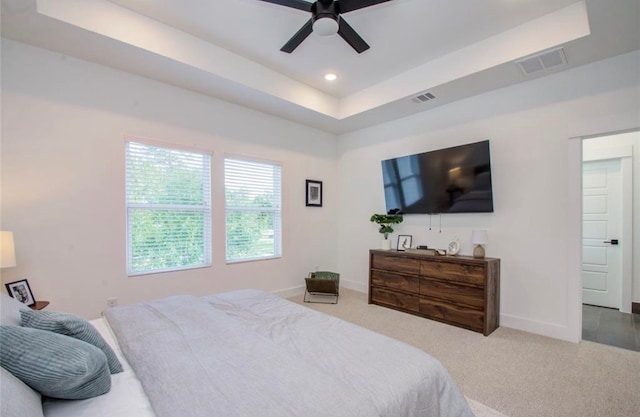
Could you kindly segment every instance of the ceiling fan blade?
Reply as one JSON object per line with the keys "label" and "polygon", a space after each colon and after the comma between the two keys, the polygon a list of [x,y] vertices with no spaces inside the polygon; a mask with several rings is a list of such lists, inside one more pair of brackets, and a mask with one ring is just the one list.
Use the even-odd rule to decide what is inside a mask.
{"label": "ceiling fan blade", "polygon": [[357,33],[345,20],[341,17],[339,21],[339,25],[338,34],[354,49],[359,53],[361,53],[369,49],[370,47]]}
{"label": "ceiling fan blade", "polygon": [[340,13],[345,13],[356,10],[375,5],[386,2],[391,0],[339,0],[338,3]]}
{"label": "ceiling fan blade", "polygon": [[303,0],[259,0],[261,1],[279,5],[283,6],[297,9],[309,12],[311,11],[311,7],[313,3],[308,2]]}
{"label": "ceiling fan blade", "polygon": [[282,52],[290,53],[294,50],[312,33],[313,29],[313,24],[310,18],[300,29],[281,49]]}

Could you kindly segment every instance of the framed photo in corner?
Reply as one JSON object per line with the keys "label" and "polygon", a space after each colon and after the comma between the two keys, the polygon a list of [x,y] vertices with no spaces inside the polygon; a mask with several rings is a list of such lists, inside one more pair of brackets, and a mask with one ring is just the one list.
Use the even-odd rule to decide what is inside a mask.
{"label": "framed photo in corner", "polygon": [[21,280],[5,284],[5,285],[10,296],[27,305],[28,306],[32,306],[35,304],[35,300],[28,283],[27,279],[23,279]]}
{"label": "framed photo in corner", "polygon": [[315,207],[322,207],[322,182],[314,180],[306,180],[306,206]]}
{"label": "framed photo in corner", "polygon": [[405,251],[406,249],[410,249],[412,244],[412,235],[398,235],[397,251]]}

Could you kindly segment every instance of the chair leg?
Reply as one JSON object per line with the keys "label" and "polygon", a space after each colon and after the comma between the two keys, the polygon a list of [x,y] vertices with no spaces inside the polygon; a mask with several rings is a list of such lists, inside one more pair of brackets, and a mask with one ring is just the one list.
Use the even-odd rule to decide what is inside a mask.
{"label": "chair leg", "polygon": [[[338,303],[339,293],[310,293],[305,289],[303,300],[306,303],[315,303],[332,304],[336,304]],[[323,297],[335,297],[333,301],[334,302],[313,301],[309,299],[307,299],[308,295],[313,295]]]}

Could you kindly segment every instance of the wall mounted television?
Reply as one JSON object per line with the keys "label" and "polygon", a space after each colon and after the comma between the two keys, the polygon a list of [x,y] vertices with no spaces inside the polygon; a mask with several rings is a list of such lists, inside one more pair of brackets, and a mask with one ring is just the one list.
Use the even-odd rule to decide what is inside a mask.
{"label": "wall mounted television", "polygon": [[404,214],[476,213],[489,213],[494,211],[493,202],[489,139],[480,142],[395,158],[382,161],[385,198],[387,212],[394,210]]}

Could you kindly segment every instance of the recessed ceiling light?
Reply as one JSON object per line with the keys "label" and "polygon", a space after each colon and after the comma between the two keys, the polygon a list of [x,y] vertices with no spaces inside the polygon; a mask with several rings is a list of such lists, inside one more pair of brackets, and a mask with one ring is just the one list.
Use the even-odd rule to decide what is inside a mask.
{"label": "recessed ceiling light", "polygon": [[328,81],[333,81],[337,79],[337,75],[333,73],[328,73],[323,77]]}

